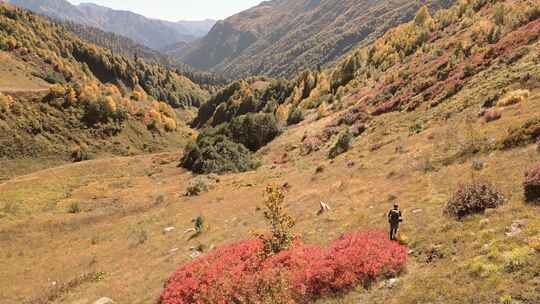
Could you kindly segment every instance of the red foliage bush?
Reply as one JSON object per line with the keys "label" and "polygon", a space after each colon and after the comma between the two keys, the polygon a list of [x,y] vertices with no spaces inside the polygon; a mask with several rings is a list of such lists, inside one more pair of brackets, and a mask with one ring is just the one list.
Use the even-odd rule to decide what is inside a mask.
{"label": "red foliage bush", "polygon": [[378,231],[348,234],[335,241],[327,248],[297,244],[291,249],[265,259],[260,253],[262,249],[262,242],[258,240],[246,241],[220,248],[205,256],[183,266],[169,279],[158,303],[164,304],[241,303],[311,303],[316,299],[326,295],[346,291],[358,285],[370,282],[380,276],[398,274],[404,267],[407,260],[407,248],[387,239],[386,233]]}
{"label": "red foliage bush", "polygon": [[498,120],[499,119],[503,116],[502,115],[501,111],[497,110],[489,110],[484,113],[484,118],[487,123]]}
{"label": "red foliage bush", "polygon": [[528,170],[525,174],[525,179],[523,183],[525,198],[527,202],[536,203],[540,203],[540,162]]}
{"label": "red foliage bush", "polygon": [[402,102],[403,101],[399,98],[394,97],[390,100],[383,103],[376,108],[370,115],[377,116],[391,112],[395,111],[401,106]]}

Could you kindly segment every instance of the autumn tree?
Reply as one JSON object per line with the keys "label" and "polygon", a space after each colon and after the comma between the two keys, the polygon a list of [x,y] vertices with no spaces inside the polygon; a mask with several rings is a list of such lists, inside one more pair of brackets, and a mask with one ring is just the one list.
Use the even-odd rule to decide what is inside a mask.
{"label": "autumn tree", "polygon": [[264,205],[266,209],[264,212],[264,217],[270,226],[271,234],[270,236],[260,236],[264,244],[264,255],[270,256],[290,248],[294,239],[294,235],[292,230],[295,225],[293,218],[289,215],[287,213],[284,208],[284,202],[285,196],[282,190],[278,187],[274,185],[268,185],[264,194]]}

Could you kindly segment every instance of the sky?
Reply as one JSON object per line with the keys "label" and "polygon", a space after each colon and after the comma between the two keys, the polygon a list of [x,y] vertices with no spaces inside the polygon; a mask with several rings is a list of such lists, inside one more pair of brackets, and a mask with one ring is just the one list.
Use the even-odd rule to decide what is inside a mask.
{"label": "sky", "polygon": [[221,20],[258,4],[263,0],[81,0],[68,0],[75,5],[84,2],[89,2],[116,9],[123,10],[127,10],[152,18],[174,21],[185,20],[195,20],[212,19]]}

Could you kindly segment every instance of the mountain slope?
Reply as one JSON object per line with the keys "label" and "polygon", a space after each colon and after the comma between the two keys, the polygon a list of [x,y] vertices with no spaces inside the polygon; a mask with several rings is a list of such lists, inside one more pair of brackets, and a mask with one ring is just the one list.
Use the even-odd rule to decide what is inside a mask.
{"label": "mountain slope", "polygon": [[[290,82],[255,78],[238,81],[214,96],[199,116],[200,127],[210,126],[245,115],[246,111],[260,111],[284,118],[292,108],[303,111],[303,122],[283,128],[280,135],[254,154],[262,165],[250,172],[199,176],[177,167],[181,152],[101,159],[49,169],[21,176],[0,165],[7,179],[0,186],[0,292],[5,303],[91,303],[105,295],[120,303],[156,303],[164,284],[179,267],[225,244],[261,236],[269,229],[264,226],[263,193],[268,184],[283,185],[286,204],[283,209],[296,220],[294,232],[304,244],[322,245],[352,231],[387,230],[387,213],[397,199],[404,215],[400,240],[410,248],[407,269],[397,277],[348,290],[332,289],[338,293],[309,303],[324,304],[386,303],[391,304],[446,303],[540,303],[540,205],[525,200],[523,183],[527,169],[540,162],[539,144],[540,128],[540,0],[464,0],[432,16],[422,8],[411,22],[395,27],[369,46],[354,50],[331,68],[303,73]],[[456,220],[441,212],[462,185],[477,181],[491,182],[507,199],[502,206]],[[296,277],[299,287],[308,279],[316,283],[334,276],[305,274]],[[254,289],[272,297],[286,283]],[[354,134],[337,156],[330,157],[347,132]],[[201,218],[204,225],[197,234],[188,234]],[[195,185],[202,189],[198,196],[188,196]],[[326,202],[332,209],[320,213],[320,202]],[[14,134],[36,130],[37,122]],[[251,299],[234,299],[240,303],[252,303]],[[370,266],[369,259],[358,267]],[[270,304],[283,299],[270,298]],[[181,282],[192,288],[192,281]]]}
{"label": "mountain slope", "polygon": [[[205,37],[196,42],[181,56],[181,60],[197,68],[210,69],[239,77],[257,74],[277,76],[291,76],[308,68],[313,68],[333,61],[356,46],[369,43],[392,27],[411,19],[420,6],[427,1],[377,1],[365,0],[361,1],[351,0],[342,1],[324,0],[320,1],[306,0],[296,1],[288,0],[265,1],[260,5],[219,22],[213,28]],[[448,0],[430,1],[430,6],[434,9],[449,6],[454,1]]]}
{"label": "mountain slope", "polygon": [[[540,159],[535,142],[539,138],[540,76],[540,2],[496,1],[466,1],[431,18],[422,13],[416,22],[398,27],[372,45],[355,51],[332,70],[302,74],[293,90],[295,97],[283,105],[298,104],[306,113],[303,123],[284,129],[281,135],[255,154],[263,165],[251,172],[195,177],[192,173],[176,167],[181,153],[172,153],[103,159],[63,166],[9,179],[0,185],[0,270],[0,288],[5,303],[90,303],[104,296],[121,303],[155,303],[166,281],[178,267],[215,248],[264,233],[263,192],[268,184],[284,185],[287,211],[296,221],[294,232],[306,244],[321,245],[355,230],[387,229],[386,215],[394,200],[398,200],[404,216],[400,234],[410,249],[407,270],[394,280],[377,282],[315,301],[319,304],[389,303],[394,304],[443,303],[540,303],[540,248],[534,240],[540,238],[539,205],[524,202],[523,187],[524,171]],[[508,199],[504,206],[458,220],[444,216],[442,210],[460,184],[482,179],[493,183]],[[343,132],[353,123],[365,123],[364,131],[350,145],[349,150],[331,160],[327,157],[337,138],[336,131]],[[239,101],[248,100],[256,81],[244,81],[226,106],[236,107]],[[404,95],[403,101],[419,102],[417,107],[396,107],[387,112],[375,111],[384,102]],[[334,85],[341,88],[332,99],[322,98],[323,108],[308,109],[317,94]],[[458,76],[464,83],[441,101],[434,88],[452,84]],[[200,181],[209,180],[207,191],[197,196],[180,195]],[[204,219],[205,230],[193,236],[185,233],[199,216]],[[527,96],[508,104],[506,96],[517,90],[530,90]],[[500,112],[499,120],[488,120],[478,114],[481,109]],[[321,200],[330,205],[332,210],[319,214]],[[418,91],[414,96],[406,92],[415,87]],[[463,68],[474,63],[474,69]],[[496,25],[500,31],[490,31]]]}
{"label": "mountain slope", "polygon": [[186,109],[205,103],[208,93],[185,77],[157,63],[150,63],[111,52],[79,39],[60,25],[45,18],[7,4],[0,3],[0,55],[2,59],[0,79],[0,159],[6,159],[51,157],[64,160],[73,157],[77,160],[85,159],[90,154],[116,154],[125,155],[182,146],[190,132],[185,125],[185,111],[172,108]]}
{"label": "mountain slope", "polygon": [[212,21],[193,21],[171,22],[146,18],[147,17],[126,11],[115,10],[101,6],[89,3],[84,3],[77,6],[73,5],[65,0],[9,0],[8,2],[21,7],[26,8],[34,12],[61,20],[65,20],[98,28],[108,32],[113,32],[132,39],[140,44],[156,49],[182,41],[186,42],[191,41],[205,34],[205,30],[209,29],[213,25]]}
{"label": "mountain slope", "polygon": [[[96,28],[72,22],[60,22],[60,24],[83,40],[110,50],[115,54],[123,55],[129,58],[140,58],[150,63],[156,63],[167,67],[188,78],[193,82],[206,89],[212,91],[214,87],[223,85],[228,82],[226,79],[210,72],[200,71],[196,70],[189,66],[177,60],[170,56],[165,55],[161,52],[149,48],[139,44],[128,38],[111,32],[105,32]],[[177,44],[186,44],[184,41]]]}

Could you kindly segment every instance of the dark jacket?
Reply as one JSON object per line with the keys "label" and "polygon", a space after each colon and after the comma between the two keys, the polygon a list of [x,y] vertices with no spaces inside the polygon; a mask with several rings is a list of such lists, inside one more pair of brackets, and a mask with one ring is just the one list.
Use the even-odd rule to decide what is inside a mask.
{"label": "dark jacket", "polygon": [[389,211],[388,216],[389,223],[393,225],[399,225],[400,222],[402,222],[402,214],[400,210],[398,209],[393,209]]}

